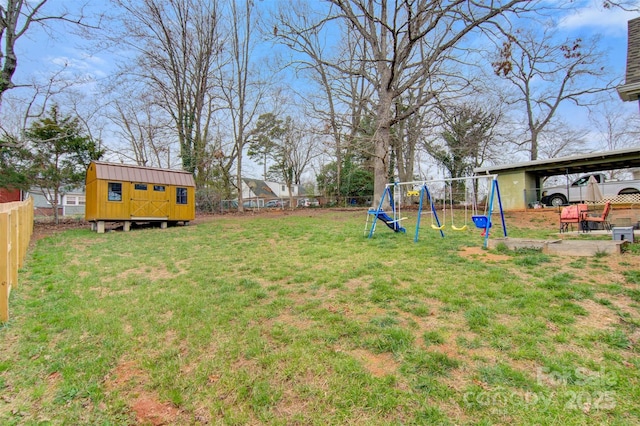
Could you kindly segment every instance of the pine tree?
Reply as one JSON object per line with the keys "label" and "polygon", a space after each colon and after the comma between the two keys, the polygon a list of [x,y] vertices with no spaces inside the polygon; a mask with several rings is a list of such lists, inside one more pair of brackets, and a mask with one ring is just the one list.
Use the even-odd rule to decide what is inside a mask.
{"label": "pine tree", "polygon": [[90,137],[84,135],[78,118],[69,116],[63,117],[55,104],[50,110],[47,116],[35,122],[26,130],[25,134],[30,150],[30,173],[33,177],[31,185],[41,189],[53,207],[55,224],[59,224],[58,209],[59,197],[67,191],[82,185],[85,178],[86,169],[91,161],[100,159],[104,153]]}

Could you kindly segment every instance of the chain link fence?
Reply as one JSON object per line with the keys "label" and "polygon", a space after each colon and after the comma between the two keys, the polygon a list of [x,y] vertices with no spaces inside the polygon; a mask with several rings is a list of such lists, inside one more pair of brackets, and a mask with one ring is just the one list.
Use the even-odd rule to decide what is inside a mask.
{"label": "chain link fence", "polygon": [[[293,197],[293,201],[288,197],[272,199],[268,199],[252,197],[243,199],[243,208],[256,210],[263,209],[287,209],[291,207],[291,201],[293,208],[356,208],[371,207],[372,196],[340,196],[336,197],[305,195],[302,195],[297,197]],[[199,188],[196,192],[196,212],[199,214],[222,214],[236,212],[238,209],[238,203],[237,199],[230,199],[221,195],[219,191],[211,188]]]}

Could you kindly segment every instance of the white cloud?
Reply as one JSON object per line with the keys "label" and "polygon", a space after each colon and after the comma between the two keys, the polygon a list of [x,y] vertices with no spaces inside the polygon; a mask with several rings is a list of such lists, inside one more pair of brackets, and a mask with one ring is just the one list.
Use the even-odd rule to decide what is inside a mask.
{"label": "white cloud", "polygon": [[637,12],[631,12],[625,11],[619,8],[613,8],[607,9],[603,8],[601,0],[594,0],[585,5],[576,7],[573,12],[561,19],[559,23],[559,27],[565,30],[574,31],[587,29],[592,31],[596,31],[605,36],[614,37],[626,37],[627,31],[627,21],[635,18],[639,16]]}
{"label": "white cloud", "polygon": [[69,56],[64,56],[64,55],[46,58],[50,64],[56,65],[60,69],[65,69],[65,74],[81,76],[92,79],[103,78],[107,76],[105,63],[107,63],[104,59],[97,56],[88,55],[80,51],[75,51]]}

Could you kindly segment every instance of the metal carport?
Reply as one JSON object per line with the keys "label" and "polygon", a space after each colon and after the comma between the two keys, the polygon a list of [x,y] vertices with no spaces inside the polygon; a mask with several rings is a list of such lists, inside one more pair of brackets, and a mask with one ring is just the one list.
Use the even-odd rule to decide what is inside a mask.
{"label": "metal carport", "polygon": [[526,209],[529,204],[538,200],[535,194],[537,189],[541,187],[542,178],[550,176],[573,174],[580,174],[599,171],[632,168],[640,168],[640,147],[564,157],[485,167],[475,168],[474,174],[498,174],[498,181],[504,210],[517,210]]}

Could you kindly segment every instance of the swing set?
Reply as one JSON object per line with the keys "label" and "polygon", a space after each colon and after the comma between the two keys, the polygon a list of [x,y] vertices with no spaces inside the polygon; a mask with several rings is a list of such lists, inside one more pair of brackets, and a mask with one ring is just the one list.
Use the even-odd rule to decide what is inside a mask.
{"label": "swing set", "polygon": [[[469,230],[469,209],[471,209],[471,220],[477,229],[482,229],[482,235],[484,239],[484,247],[488,247],[488,240],[490,231],[495,200],[497,199],[504,237],[507,237],[507,232],[497,178],[497,175],[483,175],[461,178],[453,178],[437,180],[388,184],[386,186],[377,209],[369,209],[365,229],[365,234],[372,238],[377,220],[382,220],[388,227],[396,232],[406,233],[406,229],[400,223],[408,218],[401,216],[400,211],[402,191],[401,187],[408,184],[412,189],[406,192],[406,196],[419,197],[419,205],[414,238],[414,242],[418,242],[421,218],[425,209],[430,216],[430,227],[440,232],[441,238],[445,237],[447,214],[449,218],[451,231],[463,232]],[[456,221],[455,217],[453,184],[459,188],[464,187],[464,222]],[[479,182],[490,179],[488,186],[488,201],[484,203],[484,213],[479,213],[477,195]],[[441,216],[438,215],[437,201],[430,189],[436,188],[440,189],[442,205]],[[391,209],[391,216],[382,210],[384,203],[388,198]]]}

